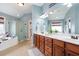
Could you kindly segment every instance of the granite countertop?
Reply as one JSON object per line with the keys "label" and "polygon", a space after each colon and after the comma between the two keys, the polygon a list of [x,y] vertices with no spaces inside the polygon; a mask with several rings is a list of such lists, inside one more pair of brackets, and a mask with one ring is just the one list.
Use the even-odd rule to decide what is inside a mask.
{"label": "granite countertop", "polygon": [[55,34],[47,34],[35,33],[36,34],[48,37],[52,38],[66,42],[68,42],[74,44],[79,45],[79,39],[71,39],[71,35],[67,34],[61,34],[63,33]]}

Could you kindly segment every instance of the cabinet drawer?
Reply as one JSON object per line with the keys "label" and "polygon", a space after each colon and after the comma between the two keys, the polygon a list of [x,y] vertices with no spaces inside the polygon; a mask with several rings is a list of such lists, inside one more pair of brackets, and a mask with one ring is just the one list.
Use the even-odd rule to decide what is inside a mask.
{"label": "cabinet drawer", "polygon": [[54,39],[53,42],[54,44],[59,46],[63,48],[64,48],[64,42],[59,40]]}
{"label": "cabinet drawer", "polygon": [[41,43],[45,42],[43,41],[45,40],[40,38]]}
{"label": "cabinet drawer", "polygon": [[64,51],[65,53],[64,48],[57,46],[59,45],[54,45],[54,48],[53,53],[54,51],[54,56],[64,56]]}
{"label": "cabinet drawer", "polygon": [[44,40],[40,40],[40,44],[44,44],[46,42]]}
{"label": "cabinet drawer", "polygon": [[53,49],[45,45],[45,51],[49,51],[47,52],[52,53],[53,50],[51,50]]}
{"label": "cabinet drawer", "polygon": [[46,44],[40,43],[40,46],[44,46]]}
{"label": "cabinet drawer", "polygon": [[66,43],[66,49],[79,54],[79,45],[75,45],[70,43]]}
{"label": "cabinet drawer", "polygon": [[45,40],[50,43],[52,43],[53,40],[51,39],[53,38],[45,37]]}
{"label": "cabinet drawer", "polygon": [[45,41],[45,45],[46,45],[51,48],[53,47],[53,43],[48,43],[50,42]]}

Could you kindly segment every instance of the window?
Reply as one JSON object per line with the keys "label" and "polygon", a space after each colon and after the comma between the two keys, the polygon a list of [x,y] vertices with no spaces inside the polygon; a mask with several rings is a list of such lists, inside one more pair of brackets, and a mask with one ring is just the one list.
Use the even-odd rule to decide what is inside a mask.
{"label": "window", "polygon": [[0,34],[3,34],[5,32],[4,25],[4,18],[2,17],[0,17]]}
{"label": "window", "polygon": [[62,32],[62,26],[52,26],[52,31]]}
{"label": "window", "polygon": [[53,20],[51,25],[53,26],[51,28],[53,32],[56,32],[61,33],[62,31],[62,21],[58,20]]}

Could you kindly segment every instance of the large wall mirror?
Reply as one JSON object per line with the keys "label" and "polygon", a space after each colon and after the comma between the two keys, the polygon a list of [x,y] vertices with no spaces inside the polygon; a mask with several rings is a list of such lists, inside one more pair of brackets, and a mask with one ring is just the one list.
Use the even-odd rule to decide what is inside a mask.
{"label": "large wall mirror", "polygon": [[63,31],[63,30],[62,26],[63,28],[62,24],[62,20],[50,20],[51,29],[50,27],[51,34],[52,33],[62,33]]}

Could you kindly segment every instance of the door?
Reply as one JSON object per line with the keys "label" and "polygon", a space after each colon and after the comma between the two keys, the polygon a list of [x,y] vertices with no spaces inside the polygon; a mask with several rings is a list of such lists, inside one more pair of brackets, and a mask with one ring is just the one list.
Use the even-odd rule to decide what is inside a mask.
{"label": "door", "polygon": [[29,20],[28,23],[28,40],[31,39],[32,39],[32,20]]}
{"label": "door", "polygon": [[16,22],[16,35],[18,36],[18,40],[21,41],[23,41],[23,31],[22,26],[23,28],[23,22],[19,20],[17,21]]}

